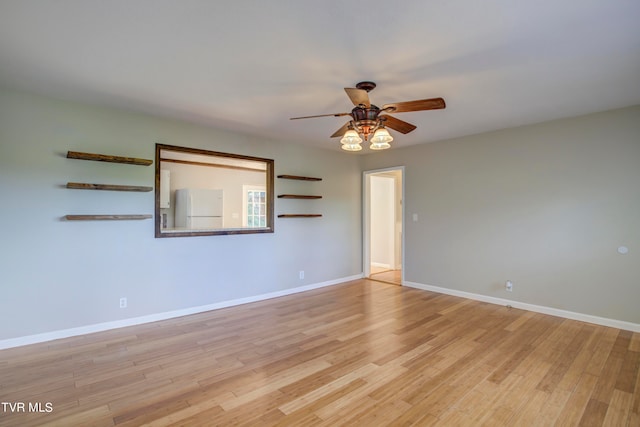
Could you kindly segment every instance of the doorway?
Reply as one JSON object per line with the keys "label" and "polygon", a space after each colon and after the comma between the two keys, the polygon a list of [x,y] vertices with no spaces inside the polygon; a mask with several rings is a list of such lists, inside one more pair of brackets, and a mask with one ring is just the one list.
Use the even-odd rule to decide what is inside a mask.
{"label": "doorway", "polygon": [[404,167],[391,168],[369,171],[365,171],[363,175],[364,198],[363,217],[364,230],[363,255],[363,268],[364,276],[370,279],[398,285],[402,284],[404,278],[403,269],[404,260],[403,253],[404,242],[403,219]]}

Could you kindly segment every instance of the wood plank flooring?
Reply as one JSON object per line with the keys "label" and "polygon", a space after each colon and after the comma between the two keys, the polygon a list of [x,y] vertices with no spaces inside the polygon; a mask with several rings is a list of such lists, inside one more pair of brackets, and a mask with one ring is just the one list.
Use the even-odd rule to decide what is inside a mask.
{"label": "wood plank flooring", "polygon": [[[412,426],[640,426],[640,334],[368,280],[359,280],[299,294],[175,319],[0,351],[0,408],[0,425],[5,426],[179,426],[249,425],[254,426]],[[10,412],[22,401],[26,411]]]}

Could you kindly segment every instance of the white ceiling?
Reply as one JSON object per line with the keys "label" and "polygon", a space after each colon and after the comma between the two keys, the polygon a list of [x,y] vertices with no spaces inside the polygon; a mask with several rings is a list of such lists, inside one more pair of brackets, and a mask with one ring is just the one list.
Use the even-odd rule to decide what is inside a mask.
{"label": "white ceiling", "polygon": [[446,110],[404,113],[395,116],[419,127],[407,136],[392,132],[398,147],[640,104],[640,0],[395,0],[325,0],[321,1],[287,0],[0,0],[0,84],[79,101],[174,117],[217,127],[292,142],[339,150],[339,141],[328,137],[347,121],[342,116],[290,121],[289,117],[350,111],[353,106],[342,89],[363,80],[374,80],[379,86],[369,94],[374,104],[438,97],[446,99]]}

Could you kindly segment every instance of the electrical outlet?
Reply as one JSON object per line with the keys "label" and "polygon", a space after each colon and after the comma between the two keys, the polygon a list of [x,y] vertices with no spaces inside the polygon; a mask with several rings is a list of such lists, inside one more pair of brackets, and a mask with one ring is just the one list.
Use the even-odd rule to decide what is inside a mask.
{"label": "electrical outlet", "polygon": [[300,271],[299,274],[299,279],[302,280],[303,280],[305,276],[305,272],[304,271]]}
{"label": "electrical outlet", "polygon": [[508,280],[505,285],[506,292],[507,291],[512,292],[513,290],[513,283],[509,280]]}
{"label": "electrical outlet", "polygon": [[127,308],[127,298],[125,297],[121,297],[119,301],[119,306],[122,310],[122,308]]}

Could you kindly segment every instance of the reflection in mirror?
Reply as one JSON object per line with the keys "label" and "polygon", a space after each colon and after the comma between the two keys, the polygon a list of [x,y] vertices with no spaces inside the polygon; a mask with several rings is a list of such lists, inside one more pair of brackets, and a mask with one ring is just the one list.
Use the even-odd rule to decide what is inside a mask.
{"label": "reflection in mirror", "polygon": [[197,149],[156,144],[155,209],[155,237],[173,237],[230,234],[268,233],[273,232],[273,176],[274,160]]}

